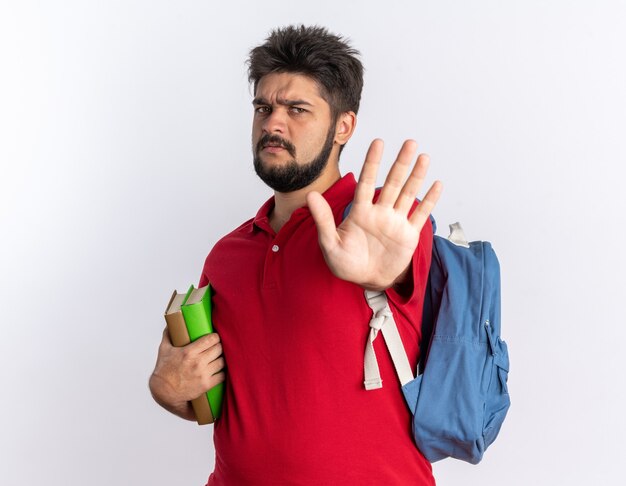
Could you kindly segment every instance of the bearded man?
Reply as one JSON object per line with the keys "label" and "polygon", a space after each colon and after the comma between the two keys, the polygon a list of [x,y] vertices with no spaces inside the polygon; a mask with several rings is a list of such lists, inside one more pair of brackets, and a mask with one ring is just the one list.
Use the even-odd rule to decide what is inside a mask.
{"label": "bearded man", "polygon": [[[181,348],[174,348],[165,331],[149,386],[156,401],[172,413],[189,420],[195,420],[189,401],[225,379],[225,363],[228,367],[222,416],[214,426],[215,466],[207,485],[434,484],[431,466],[414,445],[410,429],[410,414],[399,385],[366,392],[363,383],[363,353],[369,330],[370,311],[363,290],[385,291],[413,369],[418,362],[422,305],[430,263],[432,230],[428,217],[441,192],[441,183],[435,182],[418,206],[415,201],[426,174],[429,157],[417,154],[417,144],[409,139],[403,144],[380,192],[374,188],[384,146],[381,140],[371,142],[358,182],[352,174],[341,175],[339,164],[341,151],[355,130],[363,82],[363,68],[356,51],[343,38],[318,27],[292,26],[274,30],[264,43],[250,51],[248,75],[254,88],[252,142],[254,166],[258,175],[275,193],[252,218],[221,239],[208,254],[198,286],[210,283],[213,289],[213,320],[217,331]],[[381,376],[393,384],[396,372],[381,340],[376,341]],[[343,211],[352,202],[348,217]]]}

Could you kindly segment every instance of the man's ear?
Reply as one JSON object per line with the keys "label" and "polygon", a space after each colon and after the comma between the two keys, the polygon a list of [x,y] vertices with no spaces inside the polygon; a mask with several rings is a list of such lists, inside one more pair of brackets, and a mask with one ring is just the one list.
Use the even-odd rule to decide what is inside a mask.
{"label": "man's ear", "polygon": [[351,111],[339,114],[336,124],[335,131],[335,135],[334,142],[340,145],[345,145],[352,135],[355,129],[356,125],[357,118],[355,113]]}

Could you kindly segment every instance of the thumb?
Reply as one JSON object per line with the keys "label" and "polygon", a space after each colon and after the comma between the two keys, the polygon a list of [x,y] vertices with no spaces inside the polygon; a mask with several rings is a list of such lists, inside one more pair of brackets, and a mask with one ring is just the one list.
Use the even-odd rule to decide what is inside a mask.
{"label": "thumb", "polygon": [[173,346],[169,332],[167,326],[166,326],[163,331],[162,335],[161,346]]}
{"label": "thumb", "polygon": [[336,244],[338,236],[332,211],[328,203],[320,193],[313,191],[307,194],[307,204],[317,227],[319,242],[322,249],[327,250]]}

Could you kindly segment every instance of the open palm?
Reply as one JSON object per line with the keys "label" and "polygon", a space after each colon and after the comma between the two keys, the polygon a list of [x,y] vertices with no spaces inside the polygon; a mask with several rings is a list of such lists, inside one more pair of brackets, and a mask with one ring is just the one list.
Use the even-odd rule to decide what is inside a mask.
{"label": "open palm", "polygon": [[373,203],[376,187],[376,178],[383,151],[383,142],[377,138],[370,146],[359,179],[352,207],[348,216],[336,227],[331,209],[325,199],[317,191],[307,194],[307,202],[318,229],[319,243],[327,263],[333,274],[340,278],[357,284],[369,290],[383,290],[392,286],[405,272],[417,247],[421,230],[437,201],[442,189],[441,183],[437,181],[432,185],[417,208],[410,214],[411,209],[425,178],[429,161],[428,156],[420,154],[411,170],[411,165],[417,151],[417,143],[412,140],[406,140],[388,174],[377,201]]}

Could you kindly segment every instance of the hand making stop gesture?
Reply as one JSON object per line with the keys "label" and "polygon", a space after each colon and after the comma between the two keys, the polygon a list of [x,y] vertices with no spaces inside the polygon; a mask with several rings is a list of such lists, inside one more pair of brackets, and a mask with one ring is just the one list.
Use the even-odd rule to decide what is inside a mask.
{"label": "hand making stop gesture", "polygon": [[442,185],[438,180],[433,184],[413,213],[409,213],[426,176],[429,160],[428,155],[420,154],[410,169],[418,149],[414,140],[405,141],[387,176],[376,203],[372,202],[376,188],[376,178],[383,150],[383,142],[377,138],[370,146],[359,179],[352,207],[346,219],[336,228],[331,208],[321,194],[314,192],[307,194],[307,202],[318,229],[319,243],[327,263],[333,274],[340,278],[357,284],[369,290],[384,290],[395,284],[408,268],[419,241],[420,232],[436,203],[442,190]]}

